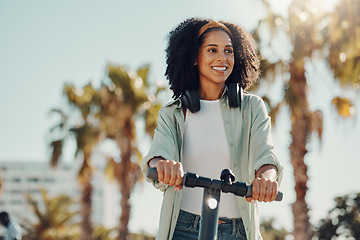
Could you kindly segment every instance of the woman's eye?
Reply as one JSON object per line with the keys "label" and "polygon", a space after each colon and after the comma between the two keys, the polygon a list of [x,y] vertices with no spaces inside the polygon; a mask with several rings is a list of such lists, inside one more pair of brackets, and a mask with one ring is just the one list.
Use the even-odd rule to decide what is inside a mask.
{"label": "woman's eye", "polygon": [[232,49],[228,49],[224,51],[227,53],[230,54],[234,53],[233,52],[233,50]]}
{"label": "woman's eye", "polygon": [[209,49],[209,52],[216,52],[216,49]]}

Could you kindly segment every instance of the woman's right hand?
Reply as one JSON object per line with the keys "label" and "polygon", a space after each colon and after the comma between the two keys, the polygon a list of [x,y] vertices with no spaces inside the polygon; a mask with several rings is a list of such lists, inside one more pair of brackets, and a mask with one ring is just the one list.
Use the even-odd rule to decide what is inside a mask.
{"label": "woman's right hand", "polygon": [[177,191],[183,188],[181,184],[184,173],[183,169],[182,164],[173,160],[167,160],[159,158],[155,158],[148,162],[150,167],[155,167],[157,170],[158,177],[158,181],[164,184],[166,184],[170,186],[175,186],[175,191]]}

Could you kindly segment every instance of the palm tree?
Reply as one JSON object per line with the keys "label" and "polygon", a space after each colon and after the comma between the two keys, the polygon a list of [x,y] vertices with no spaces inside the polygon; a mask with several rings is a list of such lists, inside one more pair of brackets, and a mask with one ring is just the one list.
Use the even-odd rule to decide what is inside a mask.
{"label": "palm tree", "polygon": [[[290,72],[289,78],[284,80],[284,98],[277,104],[272,104],[267,96],[263,98],[271,108],[270,115],[274,118],[280,107],[285,104],[289,107],[291,116],[291,133],[292,142],[289,148],[291,160],[294,170],[296,200],[292,206],[294,221],[293,236],[297,239],[311,239],[314,233],[309,220],[309,209],[306,201],[307,183],[308,179],[307,166],[303,160],[308,150],[306,146],[313,131],[317,132],[321,141],[323,116],[321,110],[311,111],[309,107],[307,90],[308,86],[305,64],[317,55],[329,58],[329,67],[333,70],[335,79],[340,81],[342,86],[358,86],[360,73],[360,48],[359,44],[360,19],[356,16],[360,10],[360,3],[355,0],[342,0],[332,13],[320,13],[312,0],[293,0],[290,5],[287,18],[272,12],[268,0],[262,0],[268,9],[268,16],[260,22],[253,36],[260,40],[261,28],[266,24],[273,40],[279,32],[285,33],[292,45],[291,56],[289,60],[278,59],[264,60],[262,66],[264,79],[274,79],[279,73]],[[332,101],[341,116],[346,117],[352,116],[353,107],[350,99],[340,97],[336,97]],[[273,41],[269,41],[270,48]],[[264,57],[267,54],[263,52]]]}
{"label": "palm tree", "polygon": [[335,207],[328,212],[328,216],[320,221],[320,225],[317,230],[316,235],[319,240],[334,239],[334,238],[353,239],[360,239],[360,193],[359,193],[336,197],[335,202]]}
{"label": "palm tree", "polygon": [[99,119],[101,131],[105,133],[107,138],[114,140],[121,151],[120,156],[120,161],[116,161],[110,157],[108,167],[119,184],[121,196],[121,213],[119,227],[119,234],[118,239],[127,239],[128,233],[128,224],[130,217],[130,204],[129,199],[137,181],[142,176],[139,164],[142,158],[137,146],[135,122],[139,118],[145,120],[145,131],[152,135],[156,126],[157,118],[157,113],[161,106],[157,101],[156,96],[163,88],[157,87],[155,95],[149,95],[150,91],[150,87],[147,80],[149,69],[148,65],[140,68],[136,73],[132,73],[122,66],[108,65],[108,76],[111,81],[110,84],[104,84],[100,91],[100,104]]}
{"label": "palm tree", "polygon": [[[69,117],[60,110],[53,110],[62,116],[62,121],[51,130],[59,129],[66,135],[58,137],[51,142],[52,150],[52,164],[56,164],[61,154],[64,141],[66,140],[69,135],[75,136],[77,144],[77,149],[76,153],[83,152],[83,165],[79,173],[79,178],[82,184],[82,213],[83,219],[82,226],[83,240],[90,239],[92,229],[90,221],[92,187],[90,182],[92,174],[92,168],[90,162],[90,157],[93,147],[97,145],[101,139],[109,138],[115,141],[120,151],[120,161],[115,161],[113,157],[109,157],[108,164],[105,171],[108,175],[112,175],[119,183],[121,196],[121,213],[119,227],[119,239],[126,239],[128,235],[128,224],[130,217],[130,205],[129,201],[131,193],[136,183],[142,176],[139,165],[142,158],[140,152],[137,147],[135,121],[139,119],[145,122],[145,132],[152,136],[157,122],[157,113],[162,106],[156,97],[163,88],[158,86],[153,89],[149,84],[147,79],[149,70],[149,66],[147,65],[138,69],[136,73],[129,71],[124,66],[117,66],[109,65],[107,69],[110,81],[109,83],[104,82],[99,89],[95,89],[91,83],[86,85],[82,89],[78,89],[71,85],[65,85],[64,90],[68,99],[70,104],[76,107],[81,112],[82,120],[80,124],[73,127],[69,127]],[[150,94],[151,90],[156,93]]]}
{"label": "palm tree", "polygon": [[42,240],[55,239],[53,238],[49,238],[50,235],[61,236],[63,237],[60,239],[71,239],[77,231],[77,225],[75,219],[79,212],[74,210],[73,206],[76,202],[71,198],[64,194],[52,197],[49,197],[47,193],[44,189],[41,189],[42,199],[41,203],[37,202],[30,194],[27,194],[26,197],[29,203],[31,209],[36,217],[36,222],[34,223],[26,219],[22,227],[26,230],[26,234],[24,236],[24,240],[34,240],[32,239]]}
{"label": "palm tree", "polygon": [[99,142],[100,132],[95,123],[93,123],[92,108],[92,104],[96,98],[96,90],[89,84],[80,89],[76,89],[73,85],[65,85],[64,90],[68,100],[69,104],[80,110],[82,117],[80,123],[70,126],[69,117],[62,111],[56,108],[52,111],[60,114],[62,120],[58,125],[51,129],[51,133],[58,133],[54,130],[60,130],[61,134],[49,143],[52,148],[51,166],[56,166],[60,158],[64,142],[71,136],[75,137],[77,147],[75,157],[77,157],[79,153],[82,153],[82,165],[78,174],[78,179],[81,184],[81,213],[82,217],[81,228],[81,240],[88,240],[92,239],[92,235],[93,229],[91,221],[92,201],[92,196],[93,188],[91,182],[93,174],[93,168],[90,159],[93,149],[97,144]]}

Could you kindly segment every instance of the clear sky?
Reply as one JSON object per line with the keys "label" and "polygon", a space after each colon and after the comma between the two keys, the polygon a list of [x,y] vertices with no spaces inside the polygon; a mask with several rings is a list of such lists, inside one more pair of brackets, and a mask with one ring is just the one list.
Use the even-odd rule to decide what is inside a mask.
{"label": "clear sky", "polygon": [[[181,21],[189,17],[207,17],[219,20],[228,20],[242,25],[249,30],[253,29],[264,12],[259,1],[231,0],[216,1],[212,0],[188,0],[178,1],[160,0],[156,1],[136,0],[78,1],[16,0],[0,0],[0,161],[48,161],[47,132],[57,121],[48,115],[51,108],[65,106],[62,89],[65,82],[72,83],[80,87],[92,80],[96,86],[106,77],[106,63],[125,64],[134,70],[143,64],[151,63],[150,79],[154,81],[164,79],[163,75],[165,66],[164,51],[166,44],[166,34]],[[311,87],[309,92],[312,109],[322,108],[324,112],[324,131],[323,140],[320,144],[314,137],[308,145],[310,151],[306,156],[306,162],[309,166],[309,190],[307,199],[311,210],[311,221],[316,225],[319,219],[326,216],[327,212],[333,205],[333,198],[339,195],[360,191],[358,172],[360,166],[357,151],[360,133],[360,123],[358,118],[344,122],[337,117],[330,105],[331,98],[340,92],[325,65],[320,62],[308,66],[309,81]],[[276,218],[276,224],[291,230],[292,224],[291,204],[295,199],[292,167],[289,160],[290,124],[287,109],[283,109],[273,132],[273,137],[279,157],[286,169],[281,188],[285,195],[284,201],[280,203],[261,204],[261,216]],[[134,231],[142,229],[151,233],[156,232],[161,199],[161,194],[152,188],[149,183],[136,188],[133,198],[133,216],[130,223],[130,229]],[[74,148],[69,143],[64,156],[64,160],[72,160]],[[274,10],[285,13],[288,1],[274,4]],[[146,143],[141,150],[146,154]],[[276,86],[267,90],[276,92]],[[345,93],[349,96],[354,97],[351,93]],[[359,99],[356,102],[359,107]]]}

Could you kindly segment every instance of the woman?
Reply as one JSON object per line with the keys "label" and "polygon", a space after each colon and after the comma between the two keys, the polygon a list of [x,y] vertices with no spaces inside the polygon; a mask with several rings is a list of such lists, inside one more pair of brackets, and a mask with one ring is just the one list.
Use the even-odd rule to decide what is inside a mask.
{"label": "woman", "polygon": [[282,173],[282,168],[275,154],[270,133],[270,119],[266,112],[265,106],[261,98],[247,93],[243,93],[242,89],[248,89],[259,77],[259,60],[256,55],[254,41],[251,35],[242,28],[232,23],[193,18],[184,21],[169,34],[169,43],[166,50],[167,66],[166,73],[173,95],[174,101],[166,105],[160,110],[158,124],[149,153],[142,161],[142,167],[144,174],[148,167],[156,167],[158,172],[158,181],[152,184],[164,192],[159,228],[157,239],[197,239],[198,234],[203,190],[199,188],[184,188],[180,185],[184,172],[195,172],[200,175],[218,179],[222,170],[226,168],[231,169],[235,175],[237,181],[246,182],[253,185],[253,196],[248,198],[237,197],[231,194],[222,194],[219,209],[218,239],[261,239],[256,202],[272,202],[276,197]]}

